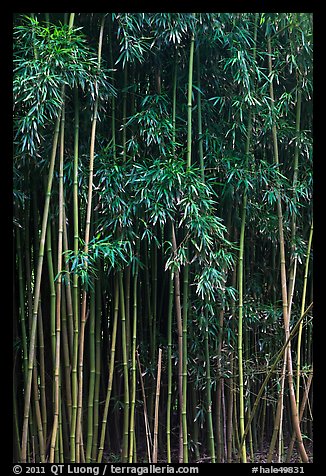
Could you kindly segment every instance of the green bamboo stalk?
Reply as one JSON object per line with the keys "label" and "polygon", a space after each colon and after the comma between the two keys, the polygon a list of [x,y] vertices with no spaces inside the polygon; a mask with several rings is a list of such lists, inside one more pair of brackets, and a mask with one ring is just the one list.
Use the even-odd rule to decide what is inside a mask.
{"label": "green bamboo stalk", "polygon": [[[247,190],[245,189],[243,196],[242,208],[241,225],[240,233],[239,250],[238,277],[239,295],[239,305],[238,328],[238,354],[239,376],[239,415],[240,435],[240,439],[243,439],[244,429],[244,423],[245,417],[244,413],[243,364],[242,352],[243,341],[242,333],[243,321],[243,272],[244,268],[243,266],[244,246],[246,219],[247,197]],[[247,127],[247,133],[245,150],[246,162],[246,168],[248,168],[248,162],[251,142],[253,115],[250,109]],[[256,59],[256,50],[257,28],[258,17],[256,13],[255,18],[254,43],[253,59]],[[240,450],[241,454],[242,462],[246,464],[247,460],[245,440],[244,439]]]}
{"label": "green bamboo stalk", "polygon": [[[38,445],[39,453],[38,457],[40,462],[45,462],[45,452],[44,439],[42,419],[40,407],[40,400],[38,384],[38,375],[37,368],[36,355],[34,359],[33,378],[33,394],[35,417],[35,422],[37,430],[38,436]],[[40,318],[40,310],[39,312],[39,320]]]}
{"label": "green bamboo stalk", "polygon": [[[188,464],[188,446],[187,423],[187,329],[188,307],[189,268],[188,262],[189,260],[189,246],[186,252],[186,258],[187,262],[184,267],[183,286],[183,305],[182,328],[182,352],[183,356],[182,361],[182,421],[183,443],[183,462]],[[188,114],[187,125],[188,123],[187,132],[187,169],[191,168],[192,136],[192,96],[193,74],[194,50],[194,34],[192,34],[191,38],[189,59],[188,82],[188,89],[187,108]]]}
{"label": "green bamboo stalk", "polygon": [[23,371],[24,379],[26,380],[28,372],[28,358],[27,339],[27,335],[25,315],[25,310],[24,287],[23,281],[22,262],[22,256],[21,243],[20,230],[17,226],[16,233],[16,242],[18,269],[18,276],[19,298],[19,312],[21,327],[21,335],[23,355]]}
{"label": "green bamboo stalk", "polygon": [[153,452],[153,454],[152,462],[157,464],[158,450],[158,437],[159,415],[159,402],[160,392],[161,376],[162,348],[159,348],[158,359],[157,381],[156,390],[155,409],[154,428]]}
{"label": "green bamboo stalk", "polygon": [[[137,328],[137,294],[138,272],[138,265],[136,262],[135,268],[133,286],[133,321],[132,344],[132,364],[131,371],[132,375],[131,388],[131,397],[130,420],[130,429],[129,433],[130,437],[129,452],[129,463],[135,462],[133,460],[135,428],[135,414],[136,392],[136,350]],[[138,245],[139,247],[139,240]]]}
{"label": "green bamboo stalk", "polygon": [[127,358],[126,335],[126,319],[125,310],[124,289],[122,271],[118,271],[119,283],[119,287],[121,315],[121,327],[122,349],[122,359],[124,382],[124,407],[123,430],[122,457],[122,461],[123,463],[127,462],[128,456],[129,425],[129,408],[130,402],[129,393],[128,362]]}
{"label": "green bamboo stalk", "polygon": [[94,405],[95,377],[95,291],[91,289],[90,294],[90,303],[89,326],[89,354],[90,368],[88,400],[88,418],[87,416],[88,433],[86,449],[86,463],[91,463],[91,456],[93,440]]}
{"label": "green bamboo stalk", "polygon": [[171,271],[169,279],[169,292],[168,315],[167,343],[167,376],[168,380],[167,399],[167,412],[166,427],[167,449],[167,462],[171,464],[171,413],[172,391],[172,323],[173,301],[173,295],[174,291],[173,282],[173,275]]}
{"label": "green bamboo stalk", "polygon": [[71,382],[71,363],[69,353],[68,335],[67,326],[67,315],[66,304],[65,293],[62,293],[62,332],[61,330],[62,336],[63,360],[64,371],[65,393],[65,398],[67,409],[67,417],[65,421],[69,428],[71,427],[72,401]]}
{"label": "green bamboo stalk", "polygon": [[127,132],[126,128],[127,116],[127,97],[128,75],[128,63],[126,63],[124,69],[124,74],[123,105],[123,110],[122,115],[123,113],[122,122],[122,137],[123,157],[123,162],[126,162],[127,158]]}
{"label": "green bamboo stalk", "polygon": [[[313,234],[313,221],[311,224],[308,242],[306,261],[305,268],[304,276],[302,297],[301,308],[301,316],[303,313],[305,308],[307,287],[308,273]],[[303,321],[301,321],[298,334],[297,347],[297,362],[296,385],[296,404],[299,411],[300,380],[301,372],[301,345],[302,337]]]}
{"label": "green bamboo stalk", "polygon": [[13,385],[12,389],[13,401],[13,407],[14,429],[14,450],[15,460],[18,461],[20,460],[20,444],[19,423],[18,415],[17,394],[17,384],[15,376],[16,358],[16,354],[14,358],[13,375]]}
{"label": "green bamboo stalk", "polygon": [[[244,433],[244,390],[243,367],[243,330],[243,267],[244,245],[246,215],[247,199],[247,194],[245,190],[243,197],[240,234],[239,249],[238,276],[239,297],[238,316],[238,354],[239,376],[239,414],[240,438],[242,438]],[[246,154],[248,154],[249,150],[251,127],[251,115],[250,113],[248,127],[248,134],[246,150]],[[241,450],[241,458],[243,463],[247,462],[245,441],[244,440]]]}
{"label": "green bamboo stalk", "polygon": [[56,296],[54,280],[53,262],[52,251],[52,240],[51,225],[49,220],[47,224],[46,242],[47,260],[48,270],[48,274],[50,289],[50,324],[51,342],[51,346],[53,366],[54,368],[55,356],[55,314]]}
{"label": "green bamboo stalk", "polygon": [[[182,334],[182,351],[183,355],[182,360],[182,393],[183,397],[182,412],[182,420],[183,442],[183,463],[188,463],[188,446],[187,423],[187,324],[188,310],[189,270],[189,266],[187,263],[184,268],[183,283],[183,299]],[[187,249],[187,259],[188,261],[189,253]]]}
{"label": "green bamboo stalk", "polygon": [[[114,162],[116,162],[116,140],[115,107],[116,102],[114,94],[113,96],[112,94],[111,103],[111,125],[112,133],[111,138],[112,136],[112,147]],[[114,69],[114,64],[112,46],[112,20],[110,15],[108,24],[109,30],[109,39],[110,37],[109,45],[110,67],[112,69]],[[114,87],[115,83],[115,78],[113,74],[112,79],[112,84]]]}
{"label": "green bamboo stalk", "polygon": [[[152,313],[152,336],[153,336],[151,352],[151,361],[154,362],[156,361],[156,347],[157,329],[156,331],[157,325],[157,248],[154,244],[151,249],[151,259],[152,281],[151,286],[152,294],[151,292],[152,302],[152,307],[151,305]],[[151,398],[152,402],[149,406],[153,409],[154,414],[154,402],[155,386],[155,382],[153,382],[153,389],[151,393]],[[152,420],[152,415],[150,412],[150,416]]]}
{"label": "green bamboo stalk", "polygon": [[[287,289],[286,269],[285,260],[285,247],[283,225],[283,220],[282,205],[280,192],[278,189],[277,204],[277,209],[279,233],[280,256],[281,272],[282,301],[283,305],[283,315],[285,334],[285,339],[287,340],[289,336],[289,319],[288,312]],[[291,407],[292,423],[294,428],[295,428],[298,441],[299,452],[304,463],[309,461],[302,438],[294,390],[292,362],[291,348],[289,344],[287,356],[288,381]],[[278,142],[276,123],[273,121],[272,129],[274,160],[276,165],[279,165]],[[271,40],[269,35],[267,39],[268,62],[269,74],[272,75],[272,57]],[[269,85],[270,89],[270,96],[273,108],[275,103],[273,81],[271,80]]]}
{"label": "green bamboo stalk", "polygon": [[208,443],[209,455],[212,463],[216,463],[215,450],[215,444],[213,428],[212,409],[211,383],[210,363],[209,344],[209,340],[208,317],[206,309],[205,312],[205,332],[204,336],[205,346],[205,353],[206,375],[206,402],[207,410],[208,432]]}
{"label": "green bamboo stalk", "polygon": [[227,437],[226,435],[227,443],[227,463],[232,463],[232,450],[233,418],[232,419],[233,413],[233,400],[234,390],[233,367],[233,358],[234,360],[233,352],[231,352],[230,357],[230,369],[229,390],[229,394],[227,410]]}
{"label": "green bamboo stalk", "polygon": [[192,135],[192,96],[193,74],[194,48],[195,39],[194,38],[194,34],[192,34],[191,38],[189,58],[188,82],[187,110],[188,114],[187,127],[187,168],[190,168],[191,164],[191,157]]}
{"label": "green bamboo stalk", "polygon": [[131,342],[130,321],[130,298],[131,284],[130,286],[131,278],[131,271],[130,266],[131,265],[127,266],[124,273],[125,275],[125,282],[124,286],[125,290],[125,302],[126,324],[126,338],[127,358],[128,362],[130,362],[130,354]]}
{"label": "green bamboo stalk", "polygon": [[[313,302],[311,302],[299,319],[290,332],[289,336],[280,350],[276,356],[274,362],[271,366],[258,392],[251,412],[246,425],[243,436],[242,435],[242,440],[244,440],[249,430],[250,424],[257,410],[259,402],[261,398],[267,384],[269,380],[273,374],[278,363],[289,343],[296,334],[299,328],[301,322],[308,313],[309,313],[313,306]],[[243,441],[240,441],[241,445],[242,445]]]}
{"label": "green bamboo stalk", "polygon": [[177,79],[177,68],[178,64],[177,59],[177,49],[175,49],[174,56],[174,69],[173,76],[172,97],[172,142],[174,155],[175,157],[176,130],[176,111]]}
{"label": "green bamboo stalk", "polygon": [[267,404],[267,391],[265,387],[265,394],[263,400],[263,406],[259,425],[260,429],[260,451],[262,451],[264,442],[265,428]]}
{"label": "green bamboo stalk", "polygon": [[102,462],[104,446],[107,421],[108,412],[111,394],[112,389],[113,375],[114,366],[115,358],[116,342],[117,330],[118,317],[119,307],[119,283],[116,275],[115,277],[114,296],[114,308],[113,327],[111,341],[111,349],[109,371],[108,384],[106,397],[103,415],[100,442],[97,460],[98,464]]}
{"label": "green bamboo stalk", "polygon": [[[296,112],[296,123],[295,128],[296,136],[294,156],[293,167],[293,178],[292,182],[293,192],[293,199],[295,205],[297,201],[296,198],[296,189],[298,177],[299,167],[299,149],[300,127],[301,115],[302,93],[300,89],[297,91]],[[292,251],[294,254],[293,262],[290,270],[289,285],[289,293],[292,288],[292,284],[294,277],[294,270],[297,260],[297,254],[295,251],[296,220],[296,215],[297,214],[293,213],[291,223],[291,241]],[[290,304],[291,301],[289,295],[288,300]]]}
{"label": "green bamboo stalk", "polygon": [[[217,463],[222,463],[223,461],[222,455],[223,451],[223,447],[222,428],[221,424],[222,412],[222,380],[219,376],[217,383],[216,394],[216,423],[215,428],[216,426],[216,441],[217,439],[216,457]],[[218,352],[217,350],[217,355],[219,355]]]}
{"label": "green bamboo stalk", "polygon": [[[77,411],[76,434],[76,462],[79,462],[80,454],[80,450],[82,439],[82,411],[83,389],[84,342],[85,336],[86,314],[86,308],[87,294],[85,289],[82,295],[82,304],[80,324],[79,343],[78,376],[78,398]],[[88,192],[85,229],[84,250],[87,255],[90,236],[90,231],[92,207],[93,183],[94,161],[97,118],[99,99],[97,94],[94,105],[91,133],[90,148]],[[101,21],[98,48],[98,70],[100,70],[105,19],[105,15],[104,14]]]}
{"label": "green bamboo stalk", "polygon": [[[79,316],[78,277],[77,273],[73,273],[73,305],[74,327],[72,354],[72,412],[71,421],[70,444],[70,458],[71,462],[76,462],[76,434],[77,412],[78,386],[77,368],[78,358],[79,326]],[[79,105],[78,90],[76,86],[74,89],[74,155],[73,178],[73,218],[74,240],[74,255],[77,256],[79,245],[79,220],[78,197],[78,169],[79,147]]]}
{"label": "green bamboo stalk", "polygon": [[[181,312],[180,289],[180,274],[178,269],[174,269],[175,291],[175,303],[176,315],[178,338],[178,379],[179,401],[180,422],[179,433],[179,463],[183,463],[183,427],[182,420],[183,398],[183,336],[182,317]],[[177,250],[177,244],[174,224],[172,221],[172,232],[171,236],[172,240],[172,245],[173,253],[176,254]]]}
{"label": "green bamboo stalk", "polygon": [[33,310],[28,363],[28,370],[24,393],[24,403],[23,426],[21,452],[21,462],[25,463],[27,456],[27,439],[29,415],[32,381],[33,364],[35,352],[35,344],[37,324],[38,309],[39,303],[41,279],[42,274],[46,232],[52,186],[54,166],[59,133],[60,119],[60,112],[56,120],[49,170],[47,187],[43,215],[39,250],[39,252],[34,292],[34,297]]}
{"label": "green bamboo stalk", "polygon": [[276,413],[274,421],[274,425],[272,437],[267,457],[267,463],[271,463],[273,458],[274,452],[275,447],[278,433],[282,434],[281,433],[282,427],[283,401],[284,397],[284,389],[286,370],[287,354],[286,356],[287,348],[285,351],[282,368],[281,379],[281,390],[279,395]]}
{"label": "green bamboo stalk", "polygon": [[[217,389],[216,394],[217,394],[216,405],[216,422],[217,444],[217,463],[223,462],[223,445],[222,422],[222,388],[223,378],[221,373],[220,364],[222,353],[223,326],[224,318],[224,303],[222,303],[222,306],[219,312],[219,337],[217,349],[218,375]],[[226,270],[223,270],[224,275]]]}
{"label": "green bamboo stalk", "polygon": [[40,386],[39,384],[40,392],[41,412],[41,416],[43,431],[43,436],[44,440],[43,445],[45,449],[46,445],[47,425],[47,417],[46,394],[46,384],[45,355],[44,334],[43,325],[42,312],[40,306],[39,329],[39,349],[40,371]]}
{"label": "green bamboo stalk", "polygon": [[[63,101],[61,118],[60,143],[59,177],[59,203],[58,207],[59,211],[58,224],[58,254],[57,273],[56,300],[56,342],[55,357],[54,380],[54,419],[51,439],[49,463],[54,463],[54,454],[56,443],[59,420],[59,410],[60,412],[59,399],[60,358],[61,346],[61,306],[62,278],[62,263],[63,241],[63,213],[64,201],[63,178],[64,154],[64,139],[65,117],[65,105]],[[63,90],[63,97],[64,95],[64,88]]]}
{"label": "green bamboo stalk", "polygon": [[150,449],[152,444],[151,433],[149,424],[148,419],[148,415],[146,402],[146,398],[144,385],[139,357],[138,351],[136,349],[136,355],[139,372],[139,375],[141,386],[143,398],[143,410],[145,426],[146,437],[147,451],[148,459],[148,463],[151,463],[151,453]]}
{"label": "green bamboo stalk", "polygon": [[199,428],[198,419],[196,418],[197,400],[197,393],[193,382],[191,385],[191,390],[192,410],[193,432],[193,439],[195,447],[195,461],[198,462],[200,461],[199,440]]}
{"label": "green bamboo stalk", "polygon": [[95,378],[94,401],[94,431],[92,453],[92,460],[95,461],[97,460],[98,445],[99,427],[99,405],[100,389],[101,367],[101,318],[102,314],[101,295],[101,281],[99,278],[95,283],[96,302],[95,329]]}
{"label": "green bamboo stalk", "polygon": [[200,49],[198,44],[196,52],[197,79],[197,88],[198,86],[197,95],[197,104],[198,112],[197,110],[198,118],[198,144],[199,160],[201,173],[201,177],[203,181],[205,180],[204,167],[204,161],[203,144],[202,121],[202,111],[201,92],[201,88],[200,65]]}
{"label": "green bamboo stalk", "polygon": [[[73,345],[74,329],[74,325],[72,293],[70,279],[65,281],[65,293],[67,313],[67,320],[68,342],[68,346],[70,359],[72,362],[73,356]],[[64,252],[67,252],[69,248],[68,243],[68,239],[67,224],[65,208],[65,203],[64,201],[63,214],[63,246]],[[70,274],[69,263],[66,255],[64,258],[64,264],[66,275],[69,276]]]}

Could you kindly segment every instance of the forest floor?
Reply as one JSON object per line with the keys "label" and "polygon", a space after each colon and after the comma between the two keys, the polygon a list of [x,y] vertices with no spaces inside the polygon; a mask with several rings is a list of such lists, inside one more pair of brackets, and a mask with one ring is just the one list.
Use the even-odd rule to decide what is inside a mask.
{"label": "forest floor", "polygon": [[[269,446],[269,442],[266,442],[261,450],[256,452],[254,456],[254,460],[251,462],[249,455],[247,462],[250,463],[266,463],[268,454]],[[189,463],[198,464],[205,463],[209,463],[210,459],[209,455],[204,452],[201,457],[197,462],[190,453],[189,458]],[[113,453],[104,455],[105,462],[109,462],[120,463],[121,461],[119,455]],[[304,444],[309,458],[309,462],[313,463],[313,444],[310,442]],[[290,463],[301,463],[300,457],[298,451],[296,447],[294,447]],[[145,454],[141,449],[138,454],[138,463],[147,463],[147,459]],[[158,455],[158,464],[167,464],[166,455]],[[172,451],[172,463],[177,463],[178,459],[178,450]],[[276,451],[272,463],[278,463],[278,456]],[[285,457],[287,452],[287,447],[285,447],[284,451]],[[236,463],[238,462],[235,458],[232,462]]]}

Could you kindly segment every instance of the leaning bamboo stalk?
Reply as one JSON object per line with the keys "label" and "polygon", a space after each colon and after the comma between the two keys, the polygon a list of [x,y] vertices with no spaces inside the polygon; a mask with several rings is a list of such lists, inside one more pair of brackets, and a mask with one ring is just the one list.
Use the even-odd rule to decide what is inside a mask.
{"label": "leaning bamboo stalk", "polygon": [[[72,360],[73,352],[73,341],[74,333],[73,310],[72,293],[70,279],[67,279],[65,283],[65,293],[67,313],[67,328],[68,336],[69,352],[70,360]],[[68,239],[67,224],[65,208],[65,204],[64,202],[63,213],[63,246],[64,252],[68,251],[69,247],[68,246]],[[66,275],[68,276],[70,275],[69,264],[67,257],[65,257],[64,262],[64,266]]]}
{"label": "leaning bamboo stalk", "polygon": [[[283,308],[283,315],[285,334],[285,339],[287,340],[289,336],[289,321],[288,310],[287,287],[285,256],[285,246],[283,226],[282,202],[281,201],[280,190],[278,190],[277,201],[277,210],[278,220],[280,253],[281,275],[282,300]],[[303,443],[295,397],[293,379],[292,357],[291,353],[290,340],[287,355],[288,380],[292,419],[293,427],[295,428],[298,441],[299,451],[303,462],[308,462],[309,460]],[[272,129],[273,147],[275,164],[279,166],[278,141],[276,123],[273,121]],[[272,75],[272,57],[271,40],[269,34],[267,41],[269,74]],[[269,84],[271,101],[273,106],[275,103],[273,81],[271,80]]]}
{"label": "leaning bamboo stalk", "polygon": [[[275,369],[278,363],[289,343],[296,334],[299,328],[301,322],[308,313],[309,313],[313,306],[313,302],[311,302],[299,319],[291,331],[289,336],[284,344],[276,356],[274,362],[271,366],[258,392],[251,412],[246,425],[243,436],[242,435],[242,440],[246,437],[247,433],[248,433],[250,424],[258,408],[258,405],[263,393],[265,388]],[[242,444],[242,441],[240,443]]]}
{"label": "leaning bamboo stalk", "polygon": [[19,297],[19,313],[20,319],[22,340],[23,358],[23,369],[24,379],[26,379],[28,372],[28,359],[27,336],[26,326],[25,313],[24,287],[23,281],[22,262],[21,257],[22,259],[21,244],[20,230],[21,229],[17,228],[16,233],[17,252],[18,270],[18,275]]}
{"label": "leaning bamboo stalk", "polygon": [[34,292],[32,323],[30,338],[30,342],[28,364],[28,370],[24,393],[24,402],[23,425],[22,439],[21,456],[21,462],[25,463],[27,456],[27,442],[29,415],[32,381],[33,364],[35,352],[35,344],[37,324],[38,309],[40,296],[41,280],[42,273],[46,233],[52,185],[55,160],[58,141],[61,111],[57,117],[55,127],[49,170],[45,201],[43,215],[39,251]]}
{"label": "leaning bamboo stalk", "polygon": [[280,434],[281,436],[282,428],[282,423],[283,407],[285,379],[286,373],[287,357],[286,352],[287,354],[287,349],[285,349],[282,368],[281,379],[281,389],[278,400],[276,412],[274,421],[274,425],[272,437],[268,453],[266,462],[271,463],[273,458],[275,446],[276,445],[277,435]]}
{"label": "leaning bamboo stalk", "polygon": [[158,448],[158,437],[159,415],[159,401],[160,395],[161,373],[162,350],[161,348],[160,348],[159,347],[158,361],[157,380],[156,391],[155,408],[154,429],[153,452],[152,462],[157,464]]}
{"label": "leaning bamboo stalk", "polygon": [[[307,383],[301,403],[300,410],[299,418],[301,422],[302,419],[306,404],[308,400],[309,392],[312,381],[313,375],[313,371],[311,371],[310,375],[309,375]],[[291,439],[287,452],[286,463],[290,463],[294,445],[296,438],[296,434],[293,430]]]}
{"label": "leaning bamboo stalk", "polygon": [[56,295],[54,279],[53,259],[52,252],[52,236],[50,219],[47,224],[46,242],[47,260],[48,275],[50,290],[50,323],[51,343],[51,347],[53,367],[54,367],[55,357],[55,317]]}
{"label": "leaning bamboo stalk", "polygon": [[[297,201],[296,194],[296,189],[298,177],[299,165],[299,148],[300,130],[301,112],[302,94],[301,90],[297,90],[296,115],[296,124],[295,129],[296,135],[294,155],[293,170],[293,178],[292,182],[293,192],[293,199],[295,205]],[[294,252],[293,262],[290,270],[289,285],[289,292],[292,287],[292,282],[294,279],[294,272],[297,262],[297,254],[295,251],[296,222],[296,215],[297,214],[293,213],[291,223],[291,240],[292,252]],[[289,303],[291,301],[289,295]]]}
{"label": "leaning bamboo stalk", "polygon": [[[33,394],[35,414],[35,422],[37,430],[38,436],[39,457],[41,462],[45,462],[45,452],[44,437],[42,419],[41,411],[40,406],[40,400],[38,384],[38,375],[37,368],[36,355],[34,359],[33,378]],[[39,320],[40,318],[40,311],[39,309]]]}
{"label": "leaning bamboo stalk", "polygon": [[[301,308],[301,314],[304,312],[306,300],[306,295],[308,275],[309,264],[311,249],[313,233],[313,221],[311,224],[309,237],[308,244],[306,260],[304,276],[303,288]],[[301,321],[298,334],[297,349],[297,364],[296,387],[296,401],[297,407],[299,410],[300,381],[301,365],[301,347],[302,333],[303,321]]]}
{"label": "leaning bamboo stalk", "polygon": [[44,445],[44,449],[46,445],[47,425],[47,417],[46,394],[46,383],[45,356],[44,333],[43,326],[42,311],[40,306],[39,311],[40,313],[38,322],[39,326],[39,349],[40,371],[40,394],[41,410],[43,431]]}
{"label": "leaning bamboo stalk", "polygon": [[67,326],[67,317],[66,304],[65,293],[62,293],[62,342],[64,374],[65,390],[65,396],[64,403],[66,400],[67,412],[67,425],[71,428],[72,399],[71,388],[71,363],[69,353],[68,335]]}

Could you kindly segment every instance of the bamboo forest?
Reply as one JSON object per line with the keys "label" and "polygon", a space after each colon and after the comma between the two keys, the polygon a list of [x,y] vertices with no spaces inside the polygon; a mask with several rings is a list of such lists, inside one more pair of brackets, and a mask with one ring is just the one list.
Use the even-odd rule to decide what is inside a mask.
{"label": "bamboo forest", "polygon": [[313,15],[309,13],[14,13],[13,18],[13,316],[13,461],[24,463],[254,463],[313,463],[313,289],[312,274],[313,244],[313,130]]}

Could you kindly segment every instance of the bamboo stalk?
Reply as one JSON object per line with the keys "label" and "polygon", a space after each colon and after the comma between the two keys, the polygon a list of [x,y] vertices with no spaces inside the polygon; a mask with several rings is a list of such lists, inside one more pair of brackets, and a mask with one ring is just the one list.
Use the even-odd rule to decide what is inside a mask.
{"label": "bamboo stalk", "polygon": [[209,345],[209,336],[208,321],[207,310],[205,313],[206,324],[205,322],[205,332],[204,336],[205,344],[205,352],[206,374],[206,401],[207,409],[208,431],[208,445],[210,458],[212,463],[216,463],[215,450],[215,444],[213,428],[212,413],[212,407],[211,384],[210,362]]}
{"label": "bamboo stalk", "polygon": [[[78,400],[77,411],[76,434],[76,462],[79,462],[79,454],[82,434],[82,411],[83,389],[84,343],[86,319],[86,307],[87,295],[86,290],[83,290],[82,299],[82,304],[80,324],[79,343],[78,376]],[[87,206],[86,215],[85,236],[84,243],[85,241],[84,250],[87,255],[90,236],[90,231],[92,207],[93,183],[94,164],[97,118],[99,99],[97,94],[95,100],[93,114],[91,133],[90,148],[89,173]],[[100,70],[103,39],[104,32],[105,16],[104,14],[101,21],[98,48],[98,70]]]}
{"label": "bamboo stalk", "polygon": [[172,322],[173,300],[173,295],[174,291],[173,282],[173,275],[171,271],[169,282],[169,292],[168,315],[167,343],[167,376],[168,380],[167,399],[167,408],[166,427],[167,449],[167,462],[171,464],[171,413],[172,391]]}
{"label": "bamboo stalk", "polygon": [[139,371],[141,386],[143,398],[143,404],[144,408],[143,410],[145,426],[146,437],[147,451],[148,459],[148,463],[151,463],[151,451],[152,441],[150,428],[148,418],[145,390],[141,368],[138,351],[136,351],[136,355]]}
{"label": "bamboo stalk", "polygon": [[[64,154],[64,140],[65,118],[65,103],[63,103],[61,116],[60,145],[59,176],[59,203],[58,207],[59,211],[58,224],[58,250],[56,298],[56,340],[55,357],[54,380],[54,418],[51,441],[49,462],[54,463],[54,454],[56,443],[57,434],[59,422],[59,399],[60,401],[59,392],[60,364],[60,354],[61,348],[60,344],[61,340],[61,303],[62,281],[62,274],[61,276],[62,266],[63,238],[63,213],[64,201],[63,178]],[[65,91],[63,88],[63,96]]]}
{"label": "bamboo stalk", "polygon": [[90,374],[89,378],[88,397],[88,404],[87,425],[88,429],[87,431],[86,458],[86,463],[91,463],[91,456],[93,440],[93,436],[94,402],[95,380],[95,291],[91,289],[90,294],[90,304],[89,327],[89,352],[90,368],[89,370]]}
{"label": "bamboo stalk", "polygon": [[28,364],[28,370],[24,394],[24,407],[23,426],[21,452],[21,462],[26,463],[27,453],[27,439],[29,415],[32,381],[33,364],[35,352],[35,343],[37,323],[38,310],[40,295],[40,289],[42,272],[46,232],[52,186],[54,166],[59,133],[60,119],[60,112],[56,120],[51,157],[49,170],[47,187],[43,215],[39,251],[38,262],[34,292],[34,297],[32,321],[32,325],[30,337],[30,342]]}
{"label": "bamboo stalk", "polygon": [[152,461],[153,463],[157,463],[158,449],[158,438],[159,416],[159,402],[160,394],[161,374],[162,352],[162,348],[159,348],[158,359],[157,381],[156,392],[155,408],[154,429],[153,454]]}
{"label": "bamboo stalk", "polygon": [[[77,273],[73,273],[73,306],[74,326],[72,353],[72,375],[71,379],[72,393],[72,413],[71,420],[70,443],[70,458],[71,462],[76,462],[76,435],[77,413],[78,387],[78,378],[77,374],[78,354],[79,330],[79,308],[78,285],[78,277]],[[76,86],[74,89],[74,155],[73,178],[73,218],[74,240],[74,255],[77,256],[79,245],[79,222],[78,218],[79,213],[78,208],[78,182],[79,130],[79,109],[78,90]]]}
{"label": "bamboo stalk", "polygon": [[[182,320],[181,313],[180,290],[180,274],[178,269],[174,269],[175,291],[175,302],[176,314],[178,337],[178,378],[179,400],[180,423],[179,432],[179,463],[183,463],[183,431],[182,420],[183,398],[183,333]],[[174,225],[172,222],[172,249],[175,254],[177,250],[177,245]]]}
{"label": "bamboo stalk", "polygon": [[129,463],[135,462],[133,460],[135,430],[135,415],[136,393],[136,350],[137,328],[137,294],[138,272],[138,264],[136,264],[135,269],[133,285],[133,321],[132,344],[132,365],[131,370],[132,376],[131,387],[131,396],[130,419],[130,429],[129,434],[130,438],[129,449]]}
{"label": "bamboo stalk", "polygon": [[101,367],[101,319],[102,315],[101,292],[101,283],[99,278],[95,284],[96,301],[95,330],[95,378],[94,401],[94,431],[92,451],[92,460],[97,461],[98,446],[99,426],[99,407],[100,389]]}
{"label": "bamboo stalk", "polygon": [[[287,297],[287,284],[285,258],[285,247],[283,225],[282,203],[281,202],[280,192],[278,189],[277,205],[277,209],[279,233],[280,259],[281,267],[281,282],[282,292],[283,314],[285,334],[285,339],[288,340],[289,334],[288,302]],[[291,349],[289,340],[289,347],[287,353],[287,358],[288,380],[291,407],[292,423],[296,431],[300,455],[304,463],[309,461],[309,460],[303,443],[295,397],[293,381],[293,375]],[[272,126],[273,147],[275,164],[279,166],[278,145],[278,139],[275,121]],[[267,40],[269,74],[272,75],[272,58],[271,41],[269,36]],[[275,102],[273,85],[273,81],[271,80],[269,85],[270,89],[270,96],[273,107]]]}
{"label": "bamboo stalk", "polygon": [[111,344],[110,364],[109,369],[108,385],[107,390],[105,404],[103,414],[101,434],[99,447],[97,460],[98,464],[102,462],[104,446],[106,429],[108,412],[111,394],[112,389],[113,375],[115,359],[116,343],[117,329],[119,306],[119,285],[118,281],[117,276],[115,276],[114,297],[114,311],[113,326]]}
{"label": "bamboo stalk", "polygon": [[[309,375],[306,387],[304,391],[303,397],[301,401],[300,411],[299,416],[301,422],[303,415],[308,399],[309,393],[309,392],[312,381],[313,376],[313,372],[311,371]],[[291,439],[287,452],[286,463],[290,463],[294,445],[296,438],[296,434],[293,430]]]}
{"label": "bamboo stalk", "polygon": [[276,356],[274,362],[271,366],[258,392],[249,418],[248,419],[242,438],[242,441],[245,437],[249,429],[250,424],[258,408],[258,404],[260,400],[264,390],[276,367],[279,361],[288,345],[290,341],[296,334],[299,328],[301,322],[308,313],[309,313],[313,306],[313,302],[311,302],[299,319],[291,331],[288,338]]}
{"label": "bamboo stalk", "polygon": [[229,380],[230,381],[229,388],[229,392],[227,410],[227,433],[226,437],[227,443],[227,463],[231,463],[232,461],[232,450],[233,418],[232,419],[233,413],[233,399],[234,391],[233,376],[232,378],[233,372],[233,353],[232,351],[230,358],[230,372],[231,376]]}
{"label": "bamboo stalk", "polygon": [[16,235],[16,239],[18,270],[18,275],[19,297],[19,312],[21,327],[22,341],[23,357],[24,379],[26,379],[28,372],[28,358],[27,339],[27,335],[25,315],[25,309],[24,288],[23,279],[22,264],[21,260],[22,258],[21,243],[20,230],[17,226]]}
{"label": "bamboo stalk", "polygon": [[41,408],[41,416],[43,437],[44,459],[45,457],[46,440],[47,430],[47,416],[46,393],[46,379],[45,360],[45,356],[44,333],[43,327],[42,310],[40,306],[39,311],[40,315],[38,320],[39,330],[39,350],[40,372],[40,383],[39,387]]}
{"label": "bamboo stalk", "polygon": [[[304,312],[306,300],[307,283],[308,275],[309,264],[311,249],[313,233],[313,221],[311,224],[308,242],[306,261],[305,268],[303,285],[303,289],[301,307],[301,314]],[[302,335],[303,321],[301,321],[298,334],[297,347],[297,358],[296,391],[296,403],[298,410],[299,408],[300,383],[301,365],[301,345]]]}
{"label": "bamboo stalk", "polygon": [[62,293],[62,333],[61,331],[62,339],[63,360],[64,372],[65,394],[64,403],[66,400],[67,411],[67,415],[65,421],[66,425],[69,426],[69,430],[71,427],[72,401],[71,382],[71,363],[69,353],[68,335],[67,326],[67,317],[66,304],[65,293]]}
{"label": "bamboo stalk", "polygon": [[126,321],[125,308],[124,291],[122,271],[119,271],[118,274],[119,279],[120,297],[121,319],[121,328],[122,346],[122,350],[124,385],[124,407],[123,430],[122,459],[122,462],[127,462],[128,456],[129,425],[129,406],[130,402],[129,397],[129,388],[128,365],[127,355],[126,338]]}

